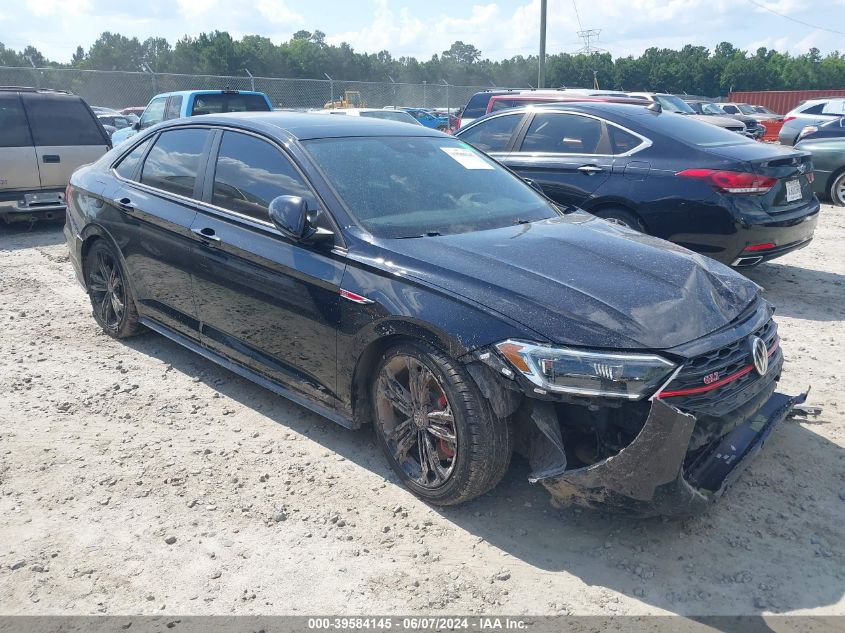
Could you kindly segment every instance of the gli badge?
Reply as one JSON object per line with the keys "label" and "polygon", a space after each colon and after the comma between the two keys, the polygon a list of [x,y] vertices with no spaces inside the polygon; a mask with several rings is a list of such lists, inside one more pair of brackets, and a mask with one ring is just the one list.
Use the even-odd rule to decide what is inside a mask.
{"label": "gli badge", "polygon": [[720,372],[714,372],[704,376],[703,381],[705,385],[709,385],[717,381],[720,376]]}
{"label": "gli badge", "polygon": [[760,376],[765,375],[768,369],[768,350],[763,340],[758,337],[752,337],[750,342],[751,346],[751,351],[752,363],[755,370]]}

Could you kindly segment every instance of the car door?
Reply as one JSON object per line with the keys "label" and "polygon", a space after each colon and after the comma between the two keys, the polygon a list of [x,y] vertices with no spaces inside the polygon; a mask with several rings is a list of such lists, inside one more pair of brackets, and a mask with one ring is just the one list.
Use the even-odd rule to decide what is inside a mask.
{"label": "car door", "polygon": [[581,206],[605,183],[611,175],[613,160],[607,128],[603,121],[595,117],[564,111],[537,112],[515,142],[515,148],[502,162],[524,177],[535,181],[551,199],[563,204]]}
{"label": "car door", "polygon": [[522,112],[516,112],[491,116],[462,129],[458,136],[461,140],[484,152],[498,161],[503,162],[508,158],[512,143],[527,116]]}
{"label": "car door", "polygon": [[[31,134],[20,96],[14,92],[0,92],[0,190],[23,191],[39,190],[40,186],[38,164]],[[20,197],[15,194],[5,194],[9,196],[14,195],[14,200]]]}
{"label": "car door", "polygon": [[165,110],[168,98],[165,96],[152,99],[142,114],[139,123],[139,129],[142,130],[152,126],[165,120]]}
{"label": "car door", "polygon": [[146,316],[178,333],[199,340],[199,323],[192,287],[193,250],[195,243],[190,230],[197,212],[207,156],[211,146],[212,133],[208,128],[192,127],[166,130],[140,143],[115,166],[116,186],[107,194],[111,221],[106,227],[122,250],[140,309]]}
{"label": "car door", "polygon": [[269,202],[280,195],[298,195],[306,200],[310,209],[320,208],[320,202],[285,150],[261,136],[226,129],[217,133],[215,159],[209,163],[203,200],[209,204],[200,210],[191,228],[198,242],[194,285],[204,345],[311,398],[332,405],[336,400],[336,342],[339,319],[340,284],[346,261],[334,251],[332,243],[302,243],[283,236],[269,220]]}
{"label": "car door", "polygon": [[73,172],[81,166],[96,161],[109,149],[109,141],[105,131],[94,115],[81,99],[64,95],[36,93],[21,95],[32,133],[42,189],[64,190]]}

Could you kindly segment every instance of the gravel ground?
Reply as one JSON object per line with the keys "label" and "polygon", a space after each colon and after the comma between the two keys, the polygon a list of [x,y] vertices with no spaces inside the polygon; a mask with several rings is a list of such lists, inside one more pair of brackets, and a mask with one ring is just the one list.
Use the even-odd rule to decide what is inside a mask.
{"label": "gravel ground", "polygon": [[0,607],[1,614],[464,613],[553,614],[723,614],[794,613],[845,614],[845,396],[842,385],[845,375],[845,210],[826,207],[813,245],[749,273],[776,306],[787,360],[781,389],[794,393],[812,384],[812,403],[825,407],[819,420],[784,423],[726,497],[706,515],[684,520],[632,520],[595,512],[552,508],[544,489],[527,484],[528,465],[517,459],[503,482],[487,496],[458,508],[438,509],[423,504],[399,486],[366,430],[351,432],[322,419],[151,333],[122,343],[103,336],[92,319],[86,295],[75,282],[59,225],[0,229]]}

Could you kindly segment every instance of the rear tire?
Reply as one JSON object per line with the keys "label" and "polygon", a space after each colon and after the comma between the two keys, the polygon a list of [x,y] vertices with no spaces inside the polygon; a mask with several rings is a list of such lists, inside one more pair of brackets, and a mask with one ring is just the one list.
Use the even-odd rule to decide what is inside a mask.
{"label": "rear tire", "polygon": [[115,249],[102,239],[98,239],[89,248],[84,258],[85,286],[92,305],[94,318],[106,334],[117,339],[127,338],[143,331],[143,327],[139,322],[139,318],[134,297],[119,257]]}
{"label": "rear tire", "polygon": [[845,171],[843,171],[834,178],[830,186],[828,193],[833,204],[837,206],[845,206]]}
{"label": "rear tire", "polygon": [[495,487],[508,469],[512,451],[512,435],[507,421],[497,417],[461,364],[431,345],[422,341],[408,341],[389,348],[378,361],[371,383],[374,433],[391,467],[406,487],[423,500],[436,505],[455,505],[472,499]]}
{"label": "rear tire", "polygon": [[647,232],[643,223],[636,215],[626,209],[617,207],[607,208],[596,211],[595,215],[608,221],[643,233]]}

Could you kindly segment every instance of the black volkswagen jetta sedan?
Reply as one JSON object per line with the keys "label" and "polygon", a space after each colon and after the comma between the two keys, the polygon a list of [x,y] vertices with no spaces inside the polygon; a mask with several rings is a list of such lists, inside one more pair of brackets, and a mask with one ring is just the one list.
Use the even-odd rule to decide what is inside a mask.
{"label": "black volkswagen jetta sedan", "polygon": [[514,450],[529,457],[533,474],[559,501],[613,507],[641,514],[693,512],[714,501],[800,397],[774,393],[783,362],[771,306],[759,296],[759,287],[723,265],[682,248],[579,211],[561,209],[509,171],[461,141],[432,130],[385,121],[286,113],[194,117],[157,125],[75,173],[68,188],[66,238],[77,274],[91,298],[94,318],[107,334],[120,339],[150,329],[348,428],[370,423],[396,475],[417,495],[434,504],[457,504],[491,490],[505,473]]}
{"label": "black volkswagen jetta sedan", "polygon": [[594,214],[681,245],[735,267],[753,266],[805,246],[811,241],[821,207],[812,190],[813,174],[810,153],[761,143],[677,113],[659,110],[659,105],[645,106],[610,103],[541,104],[502,111],[477,120],[457,133],[459,138],[486,152],[522,176],[533,180],[555,202],[585,209]]}

